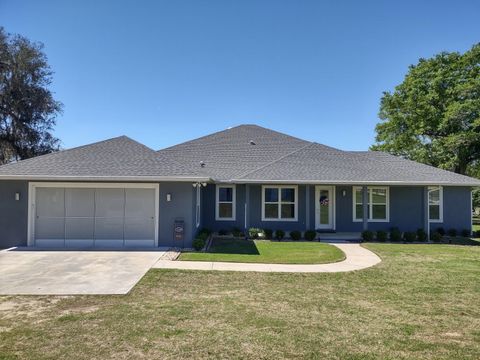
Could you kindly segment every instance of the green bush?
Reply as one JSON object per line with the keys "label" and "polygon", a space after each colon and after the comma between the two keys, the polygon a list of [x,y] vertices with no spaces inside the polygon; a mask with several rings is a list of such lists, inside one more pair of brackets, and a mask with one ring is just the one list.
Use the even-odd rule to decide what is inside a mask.
{"label": "green bush", "polygon": [[390,241],[395,242],[400,242],[402,239],[402,234],[400,230],[397,228],[395,227],[390,230]]}
{"label": "green bush", "polygon": [[285,231],[281,230],[276,230],[275,233],[275,238],[278,240],[282,240],[285,236]]}
{"label": "green bush", "polygon": [[449,229],[448,232],[448,236],[452,237],[456,237],[457,235],[457,230],[453,228],[451,229]]}
{"label": "green bush", "polygon": [[290,232],[290,238],[295,241],[297,241],[301,239],[301,232],[296,230]]}
{"label": "green bush", "polygon": [[200,229],[199,234],[207,234],[207,236],[211,234],[213,232],[209,229],[204,227],[205,228]]}
{"label": "green bush", "polygon": [[254,239],[258,239],[261,233],[262,233],[262,229],[256,228],[250,228],[248,231],[249,238]]}
{"label": "green bush", "polygon": [[403,238],[405,242],[409,242],[410,243],[415,241],[417,237],[417,236],[416,232],[408,231],[403,234]]}
{"label": "green bush", "polygon": [[463,229],[461,232],[461,236],[464,237],[470,237],[471,235],[471,231],[468,229]]}
{"label": "green bush", "polygon": [[385,231],[377,231],[376,236],[376,240],[380,242],[385,242],[387,240],[388,236],[387,232]]}
{"label": "green bush", "polygon": [[264,234],[266,239],[272,239],[273,237],[273,230],[271,229],[264,229],[263,232]]}
{"label": "green bush", "polygon": [[427,241],[427,234],[423,228],[419,228],[418,230],[417,228],[417,237],[418,241],[423,242]]}
{"label": "green bush", "polygon": [[316,231],[314,230],[306,230],[304,234],[304,238],[309,241],[311,241],[315,240],[316,236]]}
{"label": "green bush", "polygon": [[432,233],[431,233],[430,237],[433,242],[437,243],[442,241],[442,236],[443,238],[442,234],[437,231]]}
{"label": "green bush", "polygon": [[374,232],[369,230],[364,230],[361,235],[362,237],[363,242],[369,242],[373,241],[374,237]]}
{"label": "green bush", "polygon": [[196,238],[199,239],[206,241],[206,239],[207,239],[209,235],[207,233],[203,232],[200,232],[198,233]]}
{"label": "green bush", "polygon": [[234,237],[242,237],[244,234],[240,228],[236,227],[234,227],[231,232]]}
{"label": "green bush", "polygon": [[440,227],[436,229],[436,233],[437,231],[440,235],[445,236],[446,233],[443,227]]}
{"label": "green bush", "polygon": [[196,238],[195,240],[194,238],[192,245],[195,250],[198,251],[202,250],[205,246],[206,242],[206,240],[202,238]]}

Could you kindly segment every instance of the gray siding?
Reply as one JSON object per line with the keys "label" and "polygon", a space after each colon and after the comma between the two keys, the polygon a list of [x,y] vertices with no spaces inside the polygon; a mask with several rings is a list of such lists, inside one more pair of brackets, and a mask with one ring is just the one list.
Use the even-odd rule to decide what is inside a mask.
{"label": "gray siding", "polygon": [[245,185],[236,185],[236,214],[235,221],[215,221],[216,201],[216,184],[209,184],[201,190],[203,195],[202,200],[202,225],[214,231],[218,231],[222,229],[228,230],[236,227],[244,230],[245,218],[245,203],[246,189]]}
{"label": "gray siding", "polygon": [[452,228],[460,231],[463,229],[467,229],[471,230],[471,188],[467,187],[443,187],[444,212],[443,223],[433,223],[430,225],[432,230],[441,227],[447,230]]}
{"label": "gray siding", "polygon": [[[28,183],[25,181],[0,181],[0,248],[6,248],[16,246],[27,246],[28,215]],[[16,192],[20,193],[20,200],[16,202],[15,197]]]}

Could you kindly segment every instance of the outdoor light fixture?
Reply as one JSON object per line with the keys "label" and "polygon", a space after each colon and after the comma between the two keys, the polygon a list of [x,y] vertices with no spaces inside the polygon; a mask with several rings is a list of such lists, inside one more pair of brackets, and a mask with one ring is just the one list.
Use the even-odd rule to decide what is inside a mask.
{"label": "outdoor light fixture", "polygon": [[166,196],[166,201],[169,202],[171,201],[171,193],[167,193]]}
{"label": "outdoor light fixture", "polygon": [[15,194],[15,200],[18,201],[20,200],[20,194],[21,193],[17,192]]}
{"label": "outdoor light fixture", "polygon": [[342,190],[342,196],[345,197],[346,195],[346,190]]}

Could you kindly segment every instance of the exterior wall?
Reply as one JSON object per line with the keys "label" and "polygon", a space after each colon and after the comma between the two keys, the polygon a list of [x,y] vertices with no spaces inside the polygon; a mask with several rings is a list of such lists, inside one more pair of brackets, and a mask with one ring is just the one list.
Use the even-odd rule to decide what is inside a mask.
{"label": "exterior wall", "polygon": [[[415,231],[420,228],[424,228],[425,213],[424,186],[389,186],[389,193],[390,199],[389,206],[389,222],[368,222],[368,229],[375,231],[382,230],[388,231],[393,227],[397,227],[402,231]],[[315,185],[298,185],[298,221],[261,221],[261,185],[255,184],[249,184],[249,210],[247,222],[247,227],[267,228],[272,230],[281,229],[285,231],[315,229]],[[442,227],[447,230],[453,228],[458,230],[471,228],[470,187],[443,187],[444,205],[444,223],[431,223],[431,229]],[[204,193],[202,209],[204,221],[203,225],[215,231],[236,227],[244,229],[244,206],[246,198],[246,185],[236,185],[237,198],[236,203],[237,212],[236,221],[215,221],[215,185],[209,185]],[[335,220],[337,232],[361,232],[363,228],[363,222],[353,222],[353,185],[336,185],[335,190]]]}
{"label": "exterior wall", "polygon": [[[167,183],[160,183],[159,190],[159,237],[158,242],[159,246],[191,247],[193,238],[196,232],[195,213],[196,189],[192,187],[192,183],[165,182]],[[184,241],[176,243],[173,236],[173,227],[175,219],[182,219],[185,223]],[[167,202],[166,198],[167,194],[171,194],[171,201]]]}
{"label": "exterior wall", "polygon": [[[0,248],[7,248],[17,246],[27,246],[28,215],[28,181],[0,181]],[[18,191],[20,195],[20,201],[15,201],[15,195]]]}
{"label": "exterior wall", "polygon": [[443,187],[443,199],[444,203],[443,212],[443,223],[431,223],[430,227],[433,231],[440,227],[444,228],[446,231],[450,229],[455,229],[458,231],[465,229],[471,230],[471,218],[472,214],[471,203],[471,188],[467,187]]}

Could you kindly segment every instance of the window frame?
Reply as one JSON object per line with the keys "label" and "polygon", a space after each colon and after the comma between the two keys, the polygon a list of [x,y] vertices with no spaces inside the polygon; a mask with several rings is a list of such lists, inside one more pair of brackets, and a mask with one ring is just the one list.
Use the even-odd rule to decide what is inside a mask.
{"label": "window frame", "polygon": [[[369,214],[367,221],[370,223],[381,222],[385,223],[390,222],[390,197],[389,193],[390,187],[386,186],[367,186],[368,198],[368,210]],[[372,189],[378,189],[385,190],[386,198],[386,204],[385,202],[386,210],[386,215],[385,219],[372,219],[373,213],[373,193]],[[363,186],[352,186],[352,202],[353,206],[352,212],[353,222],[363,222],[363,217],[360,219],[357,218],[356,209],[357,202],[356,201],[356,194],[357,190],[362,190]],[[362,205],[363,203],[363,193],[362,195]],[[378,203],[374,205],[384,205]]]}
{"label": "window frame", "polygon": [[[427,196],[428,205],[427,203],[428,209],[428,219],[429,223],[443,223],[444,214],[443,213],[444,206],[443,201],[443,187],[439,185],[435,185],[437,186],[428,186],[427,193],[428,191],[428,198]],[[438,189],[439,191],[439,219],[430,219],[430,192],[431,190],[435,190]]]}
{"label": "window frame", "polygon": [[[216,184],[216,190],[215,213],[215,220],[218,221],[236,221],[236,185],[234,184]],[[232,204],[232,217],[229,218],[221,217],[220,216],[219,208],[221,203]],[[219,192],[220,188],[231,188],[232,190],[232,201],[219,201]]]}
{"label": "window frame", "polygon": [[[262,206],[261,221],[268,221],[283,222],[281,221],[290,222],[294,222],[298,221],[298,185],[262,185],[261,192],[262,190]],[[278,218],[265,218],[265,204],[266,206],[265,197],[265,189],[268,188],[277,189],[278,195],[278,202],[268,202],[268,204],[273,204],[278,203]],[[281,218],[281,204],[294,204],[294,218]],[[295,201],[293,202],[282,202],[281,197],[281,189],[293,189],[294,193]]]}

